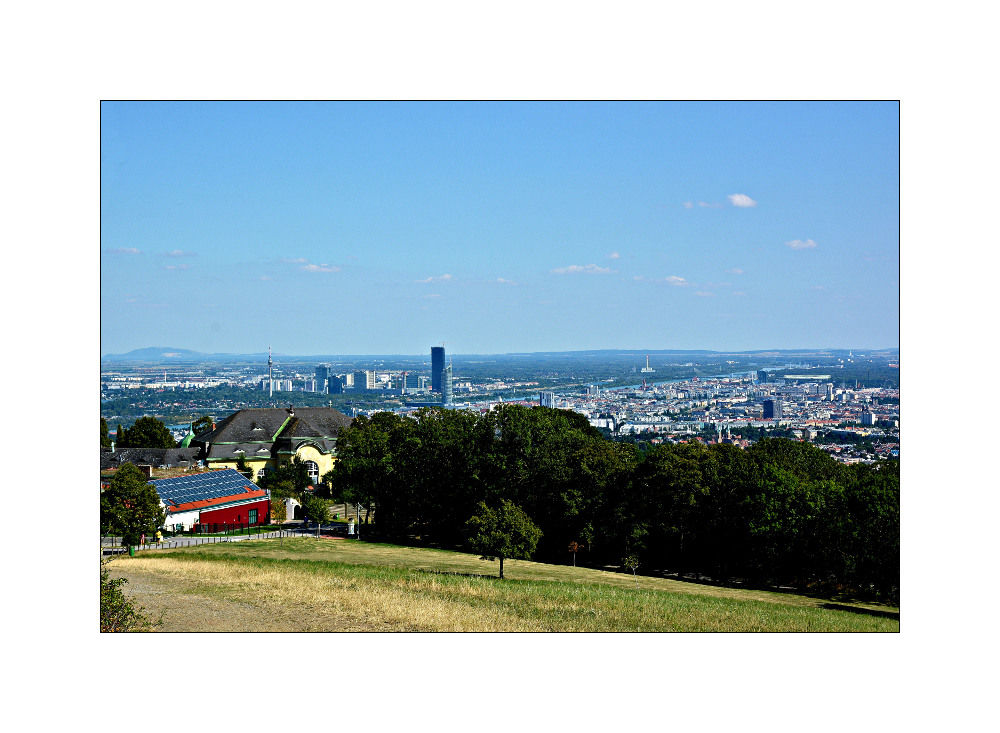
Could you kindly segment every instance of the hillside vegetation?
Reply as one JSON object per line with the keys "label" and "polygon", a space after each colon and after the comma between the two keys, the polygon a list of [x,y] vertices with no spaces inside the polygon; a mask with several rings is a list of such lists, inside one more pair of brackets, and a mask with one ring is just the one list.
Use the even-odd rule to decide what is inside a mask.
{"label": "hillside vegetation", "polygon": [[112,576],[129,578],[127,589],[161,621],[157,631],[615,631],[899,631],[899,621],[888,612],[858,605],[831,608],[821,600],[795,595],[710,586],[583,568],[508,560],[503,582],[496,577],[497,565],[465,553],[341,540],[300,538],[217,544],[166,551],[143,552],[138,558],[117,560],[110,564]]}

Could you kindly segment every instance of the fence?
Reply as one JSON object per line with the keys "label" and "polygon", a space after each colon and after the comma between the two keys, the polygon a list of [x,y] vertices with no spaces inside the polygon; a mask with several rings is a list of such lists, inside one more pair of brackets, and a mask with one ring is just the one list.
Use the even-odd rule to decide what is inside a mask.
{"label": "fence", "polygon": [[[303,537],[316,537],[315,529],[286,529],[247,535],[215,536],[202,537],[194,536],[164,540],[160,542],[147,542],[136,545],[137,551],[152,550],[161,550],[224,542],[232,542],[250,539],[265,539],[291,537],[296,536]],[[114,543],[121,538],[110,537],[112,538],[102,538],[102,553],[113,554],[127,553],[127,548]],[[320,531],[320,536],[330,537],[341,533],[329,529]],[[111,539],[111,545],[106,547],[103,543],[103,539]]]}

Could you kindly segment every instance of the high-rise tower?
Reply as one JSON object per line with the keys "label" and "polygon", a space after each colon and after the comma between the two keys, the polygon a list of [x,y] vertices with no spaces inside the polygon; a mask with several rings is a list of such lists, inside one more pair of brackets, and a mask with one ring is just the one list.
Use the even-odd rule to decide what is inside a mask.
{"label": "high-rise tower", "polygon": [[453,404],[453,379],[452,366],[450,363],[445,366],[442,372],[441,383],[441,388],[443,399],[442,401],[444,405],[449,405]]}
{"label": "high-rise tower", "polygon": [[273,397],[273,385],[272,366],[273,364],[271,352],[271,347],[269,344],[268,369],[269,397]]}
{"label": "high-rise tower", "polygon": [[445,350],[443,346],[436,346],[431,348],[431,357],[432,361],[431,370],[431,388],[432,392],[442,393],[442,378],[445,367]]}

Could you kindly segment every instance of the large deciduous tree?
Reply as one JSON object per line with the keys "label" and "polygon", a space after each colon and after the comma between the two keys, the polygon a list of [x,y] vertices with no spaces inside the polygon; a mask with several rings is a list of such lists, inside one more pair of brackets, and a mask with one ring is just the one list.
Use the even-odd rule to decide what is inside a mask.
{"label": "large deciduous tree", "polygon": [[163,524],[165,517],[157,491],[140,470],[130,463],[125,463],[117,471],[110,481],[109,486],[101,493],[101,521],[102,531],[115,535],[121,535],[123,546],[133,546],[140,543],[142,535],[152,536]]}
{"label": "large deciduous tree", "polygon": [[516,559],[529,559],[543,533],[521,509],[509,501],[503,499],[498,507],[492,508],[482,502],[478,505],[477,512],[467,521],[468,539],[469,547],[485,560],[499,559],[499,578],[503,579],[503,563],[505,558]]}
{"label": "large deciduous tree", "polygon": [[117,447],[142,448],[176,448],[177,444],[170,432],[163,423],[155,418],[149,416],[140,418],[129,428],[123,431],[119,429]]}

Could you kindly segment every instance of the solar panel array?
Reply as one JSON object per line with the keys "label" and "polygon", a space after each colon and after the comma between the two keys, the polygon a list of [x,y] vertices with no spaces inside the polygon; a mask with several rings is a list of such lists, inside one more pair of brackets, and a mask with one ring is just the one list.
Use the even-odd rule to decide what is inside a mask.
{"label": "solar panel array", "polygon": [[245,493],[245,487],[256,488],[251,481],[234,469],[221,470],[187,476],[152,481],[163,503],[183,504],[191,502],[217,498]]}

